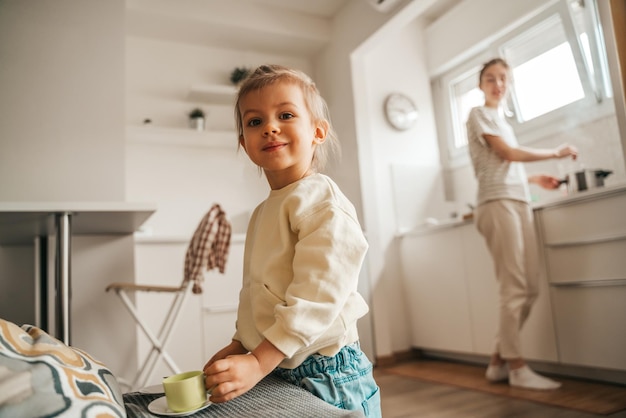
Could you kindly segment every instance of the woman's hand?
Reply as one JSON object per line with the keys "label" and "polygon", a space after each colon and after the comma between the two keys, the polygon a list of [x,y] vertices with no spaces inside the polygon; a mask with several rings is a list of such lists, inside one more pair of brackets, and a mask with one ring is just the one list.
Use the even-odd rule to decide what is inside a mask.
{"label": "woman's hand", "polygon": [[528,182],[536,184],[540,186],[545,189],[555,189],[559,187],[561,183],[559,179],[555,177],[548,175],[534,175],[528,177]]}
{"label": "woman's hand", "polygon": [[577,159],[578,152],[577,148],[568,144],[563,144],[561,145],[555,149],[555,157],[558,158],[564,158],[570,156],[571,156],[573,160]]}

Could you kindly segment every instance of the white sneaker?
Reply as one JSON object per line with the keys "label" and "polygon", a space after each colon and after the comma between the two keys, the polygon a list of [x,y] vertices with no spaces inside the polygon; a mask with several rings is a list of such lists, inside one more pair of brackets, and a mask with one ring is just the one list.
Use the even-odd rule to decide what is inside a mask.
{"label": "white sneaker", "polygon": [[498,382],[507,380],[509,376],[509,370],[508,366],[505,362],[503,365],[497,365],[489,364],[485,374],[486,379],[491,382]]}
{"label": "white sneaker", "polygon": [[525,364],[523,367],[509,371],[509,384],[514,387],[538,390],[551,390],[558,389],[561,385],[561,383],[540,375],[536,373]]}

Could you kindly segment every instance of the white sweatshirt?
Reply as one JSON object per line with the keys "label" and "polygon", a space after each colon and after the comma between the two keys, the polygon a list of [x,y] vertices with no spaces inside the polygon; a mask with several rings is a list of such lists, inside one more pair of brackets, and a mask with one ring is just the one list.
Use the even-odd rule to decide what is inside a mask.
{"label": "white sweatshirt", "polygon": [[344,346],[358,340],[356,321],[368,312],[368,306],[357,290],[358,277],[368,245],[358,221],[354,207],[330,178],[321,174],[314,174],[278,190],[270,191],[269,197],[256,208],[252,215],[247,232],[244,256],[243,280],[234,339],[240,341],[250,352],[265,338],[287,356],[279,367],[295,368],[313,352],[332,357]]}

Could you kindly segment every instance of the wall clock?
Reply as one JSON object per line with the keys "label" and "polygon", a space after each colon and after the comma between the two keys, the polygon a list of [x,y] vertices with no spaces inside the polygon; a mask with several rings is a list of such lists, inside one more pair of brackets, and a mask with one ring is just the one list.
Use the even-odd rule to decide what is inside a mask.
{"label": "wall clock", "polygon": [[418,111],[416,106],[412,100],[406,95],[399,93],[392,93],[387,96],[384,103],[384,111],[386,119],[391,126],[398,130],[406,130],[412,127],[418,119]]}

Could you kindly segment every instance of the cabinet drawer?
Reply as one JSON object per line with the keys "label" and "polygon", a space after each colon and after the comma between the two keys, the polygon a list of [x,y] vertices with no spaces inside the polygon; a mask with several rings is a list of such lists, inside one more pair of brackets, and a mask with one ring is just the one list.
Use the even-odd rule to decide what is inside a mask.
{"label": "cabinet drawer", "polygon": [[546,247],[545,251],[546,261],[548,271],[547,275],[550,282],[564,282],[587,281],[621,279],[626,279],[626,238],[617,240],[606,241],[588,244]]}
{"label": "cabinet drawer", "polygon": [[559,358],[562,363],[622,370],[626,370],[626,320],[626,303],[626,285],[592,287],[551,287],[551,293],[555,316],[555,326],[557,334]]}
{"label": "cabinet drawer", "polygon": [[567,205],[543,209],[539,211],[542,223],[544,243],[549,244],[555,244],[573,242],[582,242],[612,238],[626,235],[626,194],[622,193],[598,199],[572,203]]}

